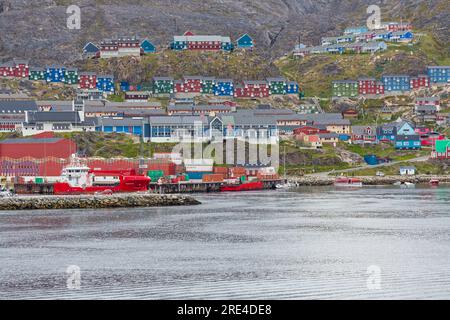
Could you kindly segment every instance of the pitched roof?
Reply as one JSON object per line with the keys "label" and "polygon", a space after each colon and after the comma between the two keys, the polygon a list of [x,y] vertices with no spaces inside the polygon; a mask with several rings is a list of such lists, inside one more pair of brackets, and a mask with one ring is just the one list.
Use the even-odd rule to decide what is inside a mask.
{"label": "pitched roof", "polygon": [[12,101],[4,100],[0,100],[0,113],[9,113],[29,111],[35,111],[39,108],[38,107],[35,101],[27,100],[10,100]]}

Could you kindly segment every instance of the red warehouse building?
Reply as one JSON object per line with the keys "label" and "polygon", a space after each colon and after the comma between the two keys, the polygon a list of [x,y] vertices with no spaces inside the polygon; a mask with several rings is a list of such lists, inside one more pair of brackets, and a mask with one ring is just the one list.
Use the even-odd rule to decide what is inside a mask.
{"label": "red warehouse building", "polygon": [[95,73],[89,72],[83,72],[79,74],[79,88],[82,89],[95,89],[97,84],[97,76]]}
{"label": "red warehouse building", "polygon": [[7,139],[0,142],[0,158],[19,159],[25,158],[40,159],[51,158],[67,159],[71,157],[71,155],[77,152],[77,145],[72,140],[61,138],[21,138],[19,139]]}
{"label": "red warehouse building", "polygon": [[410,86],[412,90],[416,89],[425,88],[430,86],[429,77],[426,75],[418,75],[420,76],[410,78]]}
{"label": "red warehouse building", "polygon": [[359,84],[359,93],[360,95],[379,94],[384,94],[384,85],[380,82],[373,78],[363,78],[358,80]]}

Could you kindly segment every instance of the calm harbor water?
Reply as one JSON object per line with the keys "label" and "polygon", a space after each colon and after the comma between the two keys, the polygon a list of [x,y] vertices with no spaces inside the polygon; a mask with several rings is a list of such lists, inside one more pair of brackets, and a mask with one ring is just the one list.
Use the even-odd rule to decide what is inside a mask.
{"label": "calm harbor water", "polygon": [[[412,299],[450,298],[450,187],[435,188],[421,187],[406,189],[391,187],[369,187],[357,190],[328,188],[304,188],[293,191],[275,191],[198,195],[203,204],[195,207],[137,209],[44,211],[28,212],[0,212],[0,299],[85,299],[232,299],[373,299],[407,298]],[[67,268],[72,264],[81,269],[80,289],[67,289]]]}

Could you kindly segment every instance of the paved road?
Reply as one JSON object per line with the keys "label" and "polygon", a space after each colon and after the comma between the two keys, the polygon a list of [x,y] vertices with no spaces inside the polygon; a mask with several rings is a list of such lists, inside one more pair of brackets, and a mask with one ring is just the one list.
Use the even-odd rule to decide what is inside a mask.
{"label": "paved road", "polygon": [[[362,166],[341,170],[335,170],[327,172],[323,172],[312,174],[307,175],[309,176],[327,176],[332,173],[344,173],[351,172],[357,170],[371,168],[375,168],[391,166],[400,163],[405,162],[405,160],[401,160],[403,161],[393,161],[388,163],[384,163],[376,165],[369,165],[367,164]],[[429,156],[421,156],[423,157],[419,157],[407,160],[409,162],[421,162],[429,160]]]}

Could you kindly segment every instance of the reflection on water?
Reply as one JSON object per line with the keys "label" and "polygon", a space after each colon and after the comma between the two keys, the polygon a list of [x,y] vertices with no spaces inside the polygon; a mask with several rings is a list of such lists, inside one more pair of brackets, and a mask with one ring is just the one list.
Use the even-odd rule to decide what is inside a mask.
{"label": "reflection on water", "polygon": [[[194,207],[136,209],[5,212],[0,213],[0,298],[130,298],[134,299],[219,298],[285,299],[314,298],[450,298],[450,226],[449,221],[450,189],[444,187],[434,188],[420,187],[409,189],[390,187],[370,187],[354,190],[325,187],[321,188],[300,188],[296,190],[197,195],[204,204]],[[66,267],[77,264],[81,270],[81,288],[77,290],[66,289]],[[381,270],[381,290],[371,290],[367,288],[368,266],[378,266]]]}

